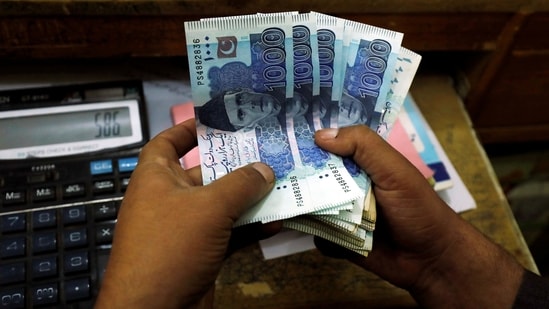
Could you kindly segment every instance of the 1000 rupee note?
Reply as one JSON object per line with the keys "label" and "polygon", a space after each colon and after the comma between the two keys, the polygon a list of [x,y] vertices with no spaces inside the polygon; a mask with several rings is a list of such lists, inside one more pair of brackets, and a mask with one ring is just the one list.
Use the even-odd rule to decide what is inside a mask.
{"label": "1000 rupee note", "polygon": [[[396,62],[391,80],[391,86],[386,98],[386,104],[379,118],[374,118],[370,127],[377,127],[377,133],[384,138],[386,138],[398,116],[398,114],[403,104],[418,68],[421,60],[421,56],[401,46],[400,51]],[[374,231],[376,219],[377,216],[375,202],[367,196],[365,200],[370,202],[370,206],[365,205],[361,226],[367,230]],[[370,186],[369,194],[373,195]]]}
{"label": "1000 rupee note", "polygon": [[[345,26],[346,38],[344,42],[344,49],[346,53],[346,64],[341,97],[339,104],[340,108],[338,126],[342,127],[357,124],[363,124],[377,129],[378,120],[385,105],[385,98],[390,89],[390,80],[403,37],[402,33],[397,32],[351,21],[346,21]],[[367,176],[350,158],[345,158],[344,162],[347,169],[362,190],[365,195],[354,202],[360,206],[356,207],[365,213],[369,210],[364,206],[370,203],[364,203],[366,195],[371,188],[370,180]]]}
{"label": "1000 rupee note", "polygon": [[340,126],[355,124],[363,124],[370,125],[375,117],[381,113],[385,104],[386,96],[390,89],[391,85],[390,81],[393,74],[393,70],[399,53],[402,39],[402,33],[354,22],[347,22],[346,27],[352,29],[351,39],[349,43],[347,59],[343,84],[342,96],[340,103],[348,113],[340,113],[339,122]]}
{"label": "1000 rupee note", "polygon": [[[421,60],[421,56],[403,47],[401,47],[391,80],[391,86],[386,99],[386,106],[378,119],[374,118],[372,123],[377,123],[377,133],[382,137],[386,138],[394,123],[403,104]],[[364,208],[361,220],[360,227],[370,231],[375,230],[376,214],[375,199],[372,198],[372,191],[370,187],[365,198]],[[325,220],[350,230],[355,228],[348,222],[354,222],[347,217],[350,212],[341,211],[338,216],[326,216],[320,220]]]}
{"label": "1000 rupee note", "polygon": [[[267,162],[275,171],[277,182],[275,188],[269,196],[241,217],[237,224],[244,224],[259,221],[265,222],[283,219],[345,203],[356,198],[358,190],[350,177],[336,165],[328,164],[326,169],[320,170],[296,168],[296,154],[291,150],[286,123],[287,104],[293,100],[293,51],[291,15],[279,15],[221,20],[215,19],[199,22],[189,22],[185,24],[191,77],[192,94],[196,107],[198,140],[204,184],[208,183],[245,164],[260,161]],[[318,197],[324,195],[323,204],[313,204],[312,196]],[[338,193],[327,194],[325,186]]]}
{"label": "1000 rupee note", "polygon": [[[342,127],[357,124],[364,124],[372,127],[373,123],[377,126],[381,112],[376,111],[386,105],[379,102],[385,102],[385,95],[390,89],[390,80],[402,39],[402,34],[392,31],[350,21],[345,21],[344,53],[342,57],[346,57],[346,64],[341,95],[339,103],[339,110],[338,127]],[[360,218],[367,212],[369,203],[364,203],[367,194],[371,188],[370,181],[367,175],[349,158],[345,158],[344,162],[347,169],[361,189],[364,195],[355,200],[351,211],[342,211],[339,220],[349,221],[357,224],[361,222]]]}
{"label": "1000 rupee note", "polygon": [[386,102],[379,117],[373,120],[371,127],[377,127],[376,132],[385,139],[390,131],[399,114],[421,61],[421,56],[408,49],[401,47],[395,66],[393,70],[393,74],[390,81],[391,85],[386,97]]}

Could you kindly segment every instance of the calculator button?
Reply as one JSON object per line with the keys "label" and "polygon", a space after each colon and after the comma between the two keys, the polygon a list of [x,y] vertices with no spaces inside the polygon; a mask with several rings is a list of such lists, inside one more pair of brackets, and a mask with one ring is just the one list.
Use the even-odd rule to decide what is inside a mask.
{"label": "calculator button", "polygon": [[116,206],[114,201],[109,201],[111,202],[100,203],[95,205],[94,208],[94,216],[96,221],[114,219],[116,218],[117,212]]}
{"label": "calculator button", "polygon": [[24,190],[14,190],[6,191],[2,192],[2,204],[7,206],[10,205],[22,204],[25,203],[26,199],[26,190],[22,189]]}
{"label": "calculator button", "polygon": [[55,200],[56,196],[56,190],[55,186],[49,186],[45,187],[42,187],[34,188],[32,192],[32,195],[33,201],[38,202],[46,201]]}
{"label": "calculator button", "polygon": [[57,275],[58,271],[57,270],[57,259],[54,255],[49,257],[36,258],[32,260],[32,277],[36,279],[37,278],[42,278]]}
{"label": "calculator button", "polygon": [[105,179],[107,180],[102,180],[94,181],[92,185],[92,189],[94,194],[97,194],[114,192],[115,188],[115,185],[114,180],[110,179]]}
{"label": "calculator button", "polygon": [[57,220],[56,213],[55,209],[50,209],[48,210],[44,210],[33,212],[32,217],[33,218],[32,225],[35,229],[39,228],[52,227],[56,226]]}
{"label": "calculator button", "polygon": [[80,206],[76,206],[68,207],[63,209],[63,215],[62,220],[64,224],[69,224],[86,222],[87,218],[86,206],[82,205],[78,205]]}
{"label": "calculator button", "polygon": [[81,251],[79,252],[72,252],[65,254],[64,259],[64,269],[65,273],[69,273],[88,270],[89,266],[89,259],[87,251]]}
{"label": "calculator button", "polygon": [[32,238],[33,238],[33,244],[32,249],[33,253],[41,253],[45,252],[54,251],[57,249],[57,240],[55,232],[41,232],[39,233],[35,233]]}
{"label": "calculator button", "polygon": [[26,228],[26,215],[23,213],[16,213],[18,214],[14,214],[6,215],[2,216],[0,222],[0,232],[4,233],[24,231]]}
{"label": "calculator button", "polygon": [[94,175],[109,174],[113,172],[113,165],[112,160],[96,160],[98,161],[94,161],[90,162],[90,171],[91,175]]}
{"label": "calculator button", "polygon": [[101,224],[96,226],[96,243],[99,244],[108,244],[112,243],[115,228],[115,224],[113,223],[110,223],[106,224]]}
{"label": "calculator button", "polygon": [[0,308],[13,309],[18,309],[25,308],[25,292],[24,288],[14,288],[16,289],[4,290],[0,290]]}
{"label": "calculator button", "polygon": [[66,248],[70,248],[79,247],[87,245],[88,241],[87,240],[87,232],[86,228],[80,228],[76,229],[64,230],[63,235],[64,247]]}
{"label": "calculator button", "polygon": [[58,301],[58,287],[57,283],[50,283],[34,287],[31,289],[33,305],[37,305],[56,304]]}
{"label": "calculator button", "polygon": [[89,278],[79,278],[81,279],[66,280],[64,284],[65,297],[68,302],[73,301],[89,298],[90,296],[90,282]]}
{"label": "calculator button", "polygon": [[73,184],[67,184],[63,186],[62,190],[62,194],[63,198],[69,198],[80,197],[84,196],[86,192],[86,188],[84,184],[80,183],[75,183]]}
{"label": "calculator button", "polygon": [[0,265],[0,284],[4,284],[21,282],[25,280],[25,266],[24,262],[18,262],[20,263],[15,263],[3,265]]}
{"label": "calculator button", "polygon": [[0,240],[0,258],[8,258],[21,256],[25,255],[26,244],[26,240],[24,236],[19,237],[13,237],[5,238]]}
{"label": "calculator button", "polygon": [[122,158],[118,160],[118,169],[120,173],[131,172],[134,170],[137,165],[138,161],[138,157],[131,157],[127,158]]}

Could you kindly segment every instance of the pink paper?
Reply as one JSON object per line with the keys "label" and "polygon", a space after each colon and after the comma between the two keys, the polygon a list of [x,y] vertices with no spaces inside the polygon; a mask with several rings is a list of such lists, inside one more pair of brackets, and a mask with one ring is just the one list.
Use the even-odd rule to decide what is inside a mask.
{"label": "pink paper", "polygon": [[392,128],[387,140],[390,145],[392,146],[408,159],[424,176],[427,179],[431,178],[434,174],[434,171],[429,168],[424,162],[419,154],[415,148],[412,142],[409,138],[407,133],[399,120],[397,119]]}
{"label": "pink paper", "polygon": [[[171,110],[172,120],[175,125],[184,121],[195,117],[194,112],[194,106],[193,102],[189,102],[185,103],[179,104],[172,106]],[[200,159],[198,149],[198,147],[194,147],[190,152],[183,156],[182,161],[183,167],[187,169],[196,166],[200,165]]]}

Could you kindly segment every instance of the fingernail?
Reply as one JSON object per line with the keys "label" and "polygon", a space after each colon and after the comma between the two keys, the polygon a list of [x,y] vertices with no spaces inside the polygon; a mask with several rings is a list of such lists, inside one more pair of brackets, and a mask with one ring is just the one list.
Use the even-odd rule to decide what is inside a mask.
{"label": "fingernail", "polygon": [[338,131],[340,131],[336,128],[325,128],[327,129],[323,129],[316,132],[317,137],[323,139],[333,139],[338,135]]}
{"label": "fingernail", "polygon": [[258,163],[253,163],[252,166],[255,169],[260,172],[266,181],[269,182],[269,183],[274,181],[274,174],[271,168],[265,164],[263,163]]}

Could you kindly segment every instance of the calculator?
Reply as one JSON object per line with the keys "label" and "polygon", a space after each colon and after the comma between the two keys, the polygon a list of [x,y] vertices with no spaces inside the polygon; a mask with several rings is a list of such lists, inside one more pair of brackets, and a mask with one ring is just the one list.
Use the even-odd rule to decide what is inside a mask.
{"label": "calculator", "polygon": [[98,293],[109,256],[120,203],[133,171],[137,164],[139,152],[149,138],[142,82],[134,80],[68,85],[0,91],[0,308],[91,308]]}

